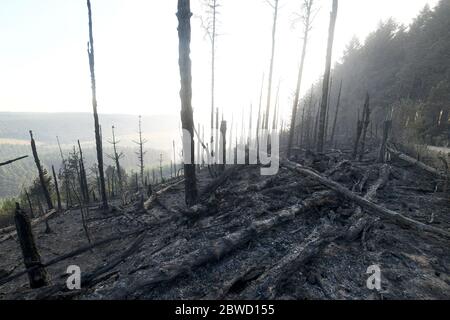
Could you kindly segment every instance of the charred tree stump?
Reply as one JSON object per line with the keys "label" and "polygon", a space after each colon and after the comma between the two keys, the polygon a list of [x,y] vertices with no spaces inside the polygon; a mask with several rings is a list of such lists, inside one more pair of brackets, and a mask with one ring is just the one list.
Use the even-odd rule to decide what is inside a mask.
{"label": "charred tree stump", "polygon": [[52,164],[52,171],[54,180],[55,188],[56,193],[57,197],[58,211],[62,211],[62,207],[60,194],[59,189],[57,178],[54,167]]}
{"label": "charred tree stump", "polygon": [[53,204],[47,187],[45,181],[45,177],[44,172],[39,159],[36,147],[35,140],[34,140],[32,131],[30,129],[29,134],[30,132],[31,142],[31,146],[33,154],[37,169],[38,169],[39,178],[42,190],[49,210],[54,209]]}
{"label": "charred tree stump", "polygon": [[26,269],[34,268],[28,271],[28,275],[30,287],[34,289],[49,285],[49,277],[45,269],[42,265],[40,256],[36,246],[29,218],[26,213],[21,210],[20,205],[16,203],[15,221],[17,233],[21,248],[24,262]]}

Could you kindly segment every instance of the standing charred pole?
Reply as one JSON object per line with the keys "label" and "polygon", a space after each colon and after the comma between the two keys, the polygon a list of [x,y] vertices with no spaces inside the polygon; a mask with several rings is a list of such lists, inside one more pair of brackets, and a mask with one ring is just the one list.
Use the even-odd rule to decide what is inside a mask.
{"label": "standing charred pole", "polygon": [[93,111],[94,117],[95,131],[96,149],[97,153],[98,169],[100,183],[100,187],[102,202],[102,207],[107,210],[108,207],[108,202],[106,192],[104,172],[103,163],[103,157],[102,142],[100,130],[99,119],[97,109],[96,83],[95,72],[95,61],[94,46],[92,22],[92,13],[90,0],[87,0],[88,13],[89,21],[89,34],[88,51],[90,70],[91,76],[92,98]]}
{"label": "standing charred pole", "polygon": [[362,139],[361,149],[359,157],[359,161],[362,161],[365,153],[365,145],[368,128],[368,127],[370,123],[370,116],[371,112],[370,107],[370,98],[368,93],[367,92],[364,108],[364,115],[362,121],[363,121],[362,126],[363,126]]}
{"label": "standing charred pole", "polygon": [[57,176],[55,172],[54,166],[52,164],[52,170],[54,181],[56,193],[57,197],[58,211],[62,211],[61,199],[58,185]]}
{"label": "standing charred pole", "polygon": [[80,158],[80,175],[81,179],[82,195],[86,203],[90,203],[89,189],[87,180],[87,176],[85,168],[83,154],[80,142],[78,139],[78,143]]}
{"label": "standing charred pole", "polygon": [[173,163],[175,176],[177,176],[177,172],[176,159],[176,155],[175,140],[173,140]]}
{"label": "standing charred pole", "polygon": [[332,130],[330,141],[332,146],[334,143],[334,141],[336,129],[337,121],[339,113],[341,96],[342,90],[342,78],[341,80],[339,90],[338,98],[336,106],[335,115]]}
{"label": "standing charred pole", "polygon": [[28,271],[28,275],[30,286],[33,289],[40,288],[49,284],[49,276],[42,264],[40,255],[37,249],[32,231],[30,220],[29,218],[23,210],[21,210],[20,206],[17,202],[16,205],[15,216],[14,216],[17,233],[21,248],[25,267]]}
{"label": "standing charred pole", "polygon": [[297,113],[299,102],[304,66],[305,59],[309,33],[311,29],[311,18],[312,8],[314,0],[306,0],[304,3],[304,8],[305,12],[304,19],[304,24],[303,45],[300,63],[298,74],[296,91],[294,100],[293,105],[291,119],[291,124],[288,141],[287,157],[289,158],[291,154],[291,151],[295,134],[295,122],[297,118]]}
{"label": "standing charred pole", "polygon": [[163,176],[163,172],[162,163],[163,162],[162,158],[162,154],[160,154],[160,164],[159,168],[160,174],[161,183],[164,182]]}
{"label": "standing charred pole", "polygon": [[220,132],[221,133],[220,140],[221,140],[220,151],[219,153],[222,158],[218,161],[220,162],[221,159],[222,169],[221,167],[222,171],[225,169],[226,161],[226,140],[227,126],[227,122],[223,120],[221,121]]}
{"label": "standing charred pole", "polygon": [[[261,162],[260,161],[259,157],[260,141],[260,135],[259,135],[261,127],[263,122],[261,113],[262,111],[262,105],[263,91],[265,74],[263,74],[261,85],[260,97],[259,102],[258,115],[257,119],[256,132],[256,136],[257,156],[257,163]],[[232,140],[230,138],[230,145],[232,144]]]}
{"label": "standing charred pole", "polygon": [[49,191],[48,190],[45,180],[45,176],[44,171],[41,165],[38,155],[35,142],[32,131],[30,129],[31,145],[32,151],[37,169],[38,169],[39,178],[41,186],[42,191],[45,199],[47,203],[48,209],[50,210],[54,208]]}
{"label": "standing charred pole", "polygon": [[264,124],[264,129],[269,130],[269,120],[271,100],[272,83],[274,64],[276,41],[277,20],[278,18],[278,8],[279,0],[274,0],[274,2],[268,2],[271,7],[273,8],[274,12],[273,17],[272,38],[272,42],[271,55],[269,71],[268,88],[266,111],[266,116]]}
{"label": "standing charred pole", "polygon": [[139,141],[132,141],[139,146],[139,150],[136,154],[138,155],[140,174],[141,187],[142,186],[144,186],[144,155],[147,153],[143,151],[144,144],[148,141],[147,140],[142,138],[141,115],[140,117],[139,115]]}
{"label": "standing charred pole", "polygon": [[118,181],[119,187],[119,191],[121,195],[122,198],[124,194],[123,186],[122,173],[122,171],[120,165],[120,160],[124,155],[122,152],[120,153],[117,152],[117,144],[121,141],[117,141],[115,137],[115,128],[116,127],[112,126],[112,141],[108,142],[113,145],[113,150],[114,154],[109,156],[114,162],[116,167]]}
{"label": "standing charred pole", "polygon": [[334,39],[334,35],[337,17],[338,9],[338,0],[333,0],[333,8],[330,17],[329,34],[328,36],[327,53],[325,71],[324,75],[322,91],[322,99],[320,109],[319,126],[318,131],[317,152],[322,153],[324,148],[326,118],[328,103],[329,88],[330,82],[331,66],[332,52]]}
{"label": "standing charred pole", "polygon": [[191,103],[192,97],[192,83],[191,66],[190,51],[191,29],[190,21],[192,14],[190,10],[190,0],[178,0],[178,10],[177,15],[179,23],[178,29],[179,43],[179,65],[181,81],[181,88],[180,92],[181,104],[181,117],[183,132],[183,152],[184,156],[185,198],[186,204],[190,206],[196,203],[198,194],[196,182],[195,161],[194,129],[193,112]]}
{"label": "standing charred pole", "polygon": [[383,136],[378,158],[378,162],[382,163],[386,163],[387,144],[389,136],[389,133],[391,129],[392,125],[392,121],[391,120],[387,120],[384,122],[383,131]]}
{"label": "standing charred pole", "polygon": [[28,205],[29,205],[30,213],[30,217],[33,218],[34,218],[34,213],[31,200],[30,197],[30,196],[27,190],[25,188],[25,193]]}

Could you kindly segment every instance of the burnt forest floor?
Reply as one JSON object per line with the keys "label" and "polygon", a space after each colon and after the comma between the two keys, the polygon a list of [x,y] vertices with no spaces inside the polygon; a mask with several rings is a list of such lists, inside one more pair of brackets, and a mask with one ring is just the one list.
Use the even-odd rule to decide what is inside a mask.
{"label": "burnt forest floor", "polygon": [[[52,283],[50,287],[30,290],[26,274],[0,286],[0,299],[278,299],[450,299],[450,267],[449,240],[433,234],[407,229],[363,210],[359,212],[355,204],[335,194],[315,181],[293,172],[282,166],[276,176],[261,176],[259,166],[227,167],[228,176],[215,191],[207,168],[198,173],[198,184],[203,196],[199,205],[187,209],[184,203],[184,183],[180,182],[160,193],[145,210],[134,204],[123,206],[116,200],[108,213],[92,207],[87,216],[88,228],[93,242],[117,236],[121,238],[47,267]],[[400,160],[393,159],[388,164],[389,178],[377,191],[372,201],[415,220],[450,231],[449,193],[437,192],[433,176]],[[334,151],[322,156],[301,156],[296,160],[363,196],[378,179],[382,165],[375,162],[376,152],[368,154],[363,162],[352,161],[342,162],[350,156],[344,151]],[[80,209],[56,214],[49,222],[52,232],[47,235],[44,222],[34,226],[34,233],[42,261],[46,262],[88,244],[82,224]],[[12,275],[24,269],[20,247],[16,236],[0,243],[0,278]],[[92,275],[81,291],[65,290],[66,270],[69,265],[79,265],[83,275]],[[367,267],[377,264],[381,270],[381,290],[369,290],[366,285]],[[346,237],[347,231],[362,216],[368,220],[354,237]],[[329,227],[340,232],[338,236],[322,243],[321,231]],[[293,208],[309,208],[292,215]],[[298,255],[303,250],[310,252],[307,256]],[[132,230],[143,230],[130,236]]]}

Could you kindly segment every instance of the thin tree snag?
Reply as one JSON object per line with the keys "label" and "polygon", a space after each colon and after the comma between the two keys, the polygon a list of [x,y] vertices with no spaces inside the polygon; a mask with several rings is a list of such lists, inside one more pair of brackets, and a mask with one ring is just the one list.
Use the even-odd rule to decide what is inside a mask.
{"label": "thin tree snag", "polygon": [[183,132],[183,153],[185,157],[184,169],[185,183],[185,200],[187,205],[191,206],[196,203],[198,194],[196,180],[194,132],[193,110],[191,102],[192,98],[192,84],[191,65],[190,52],[191,30],[190,20],[192,16],[190,8],[190,0],[178,0],[178,10],[177,15],[179,23],[178,27],[179,45],[179,65],[181,81],[181,88],[180,92],[181,104],[181,117]]}
{"label": "thin tree snag", "polygon": [[52,164],[52,171],[54,180],[56,195],[57,195],[57,199],[58,211],[62,211],[62,207],[60,194],[59,189],[57,178],[54,167]]}
{"label": "thin tree snag", "polygon": [[27,190],[25,190],[25,193],[28,205],[29,205],[30,213],[30,217],[33,218],[34,218],[34,213],[31,200],[30,197],[30,196]]}
{"label": "thin tree snag", "polygon": [[221,170],[223,171],[225,169],[226,161],[226,156],[227,158],[226,151],[226,138],[227,126],[227,122],[222,120],[221,123],[220,129],[221,135],[220,140],[221,144],[220,149],[221,147],[219,154],[220,155],[222,156],[221,162],[222,166]]}
{"label": "thin tree snag", "polygon": [[441,172],[437,169],[427,165],[424,163],[409,156],[405,154],[400,152],[392,147],[388,145],[387,147],[386,145],[386,150],[395,156],[404,161],[410,163],[408,164],[414,165],[429,173],[434,175],[435,176],[440,178],[445,177],[445,174]]}
{"label": "thin tree snag", "polygon": [[272,36],[272,40],[271,55],[269,71],[268,86],[267,100],[266,111],[266,116],[264,120],[264,124],[263,128],[267,130],[269,129],[269,121],[270,111],[271,99],[272,87],[272,83],[274,64],[275,53],[276,43],[276,32],[277,28],[278,12],[279,0],[274,0],[274,3],[268,2],[274,10],[273,19]]}
{"label": "thin tree snag", "polygon": [[32,151],[38,172],[39,176],[40,184],[49,210],[51,210],[54,208],[53,205],[45,180],[45,175],[38,156],[35,142],[32,131],[30,129],[31,145]]}
{"label": "thin tree snag", "polygon": [[78,139],[78,144],[80,156],[80,173],[82,185],[83,197],[86,203],[89,203],[90,201],[89,191],[86,172],[84,164],[83,152],[82,151],[81,145],[79,140]]}
{"label": "thin tree snag", "polygon": [[342,231],[339,231],[327,224],[326,226],[317,228],[299,245],[295,247],[273,267],[268,270],[256,280],[255,284],[248,288],[244,294],[245,298],[257,297],[257,299],[267,300],[271,300],[275,299],[278,287],[284,280],[288,279],[312,258],[318,254],[325,247],[338,238],[342,236]]}
{"label": "thin tree snag", "polygon": [[41,262],[41,258],[37,249],[32,231],[32,229],[29,218],[21,209],[18,203],[16,203],[15,222],[22,253],[25,266],[28,269],[33,268],[28,273],[29,282],[32,289],[40,288],[49,284],[49,278],[47,273]]}
{"label": "thin tree snag", "polygon": [[[309,33],[311,29],[311,12],[314,0],[307,0],[305,3],[304,25],[303,44],[300,64],[298,72],[297,85],[293,105],[291,119],[291,123],[288,142],[287,157],[290,158],[293,141],[295,134],[295,123],[296,123],[298,107],[300,95],[300,91],[302,82],[303,72]],[[304,124],[302,122],[302,127]]]}
{"label": "thin tree snag", "polygon": [[382,142],[380,148],[378,159],[378,162],[383,163],[387,162],[386,161],[386,159],[387,149],[386,151],[389,135],[392,126],[392,122],[391,120],[387,120],[384,122],[383,133],[383,137]]}
{"label": "thin tree snag", "polygon": [[27,156],[23,156],[15,159],[10,160],[0,163],[0,167],[3,166],[14,163],[14,162],[19,161],[23,159],[28,158],[28,155],[25,155]]}
{"label": "thin tree snag", "polygon": [[296,216],[309,212],[313,208],[333,205],[337,204],[332,192],[320,192],[305,200],[302,204],[293,206],[275,213],[270,219],[253,221],[250,225],[238,231],[231,233],[226,236],[207,243],[202,247],[187,254],[181,259],[175,259],[162,264],[153,273],[146,276],[146,280],[137,280],[114,298],[118,299],[126,299],[140,290],[147,289],[161,283],[170,281],[180,276],[189,272],[195,268],[210,262],[219,261],[221,258],[246,244],[253,239],[281,224],[294,220]]}
{"label": "thin tree snag", "polygon": [[104,172],[103,163],[103,151],[102,144],[101,131],[97,109],[96,79],[95,76],[95,65],[94,42],[93,38],[92,17],[92,13],[90,0],[87,0],[88,13],[89,23],[89,32],[88,53],[90,69],[91,78],[92,96],[92,100],[94,120],[95,130],[95,134],[98,168],[100,184],[100,192],[102,200],[102,205],[103,209],[108,209],[108,204],[106,192]]}
{"label": "thin tree snag", "polygon": [[368,93],[367,92],[366,99],[364,106],[364,109],[362,123],[362,137],[361,150],[359,156],[359,161],[362,161],[365,153],[365,145],[368,127],[370,123],[370,116],[371,112],[370,107],[370,98]]}
{"label": "thin tree snag", "polygon": [[336,107],[334,120],[332,130],[330,141],[332,146],[333,146],[335,137],[337,121],[339,114],[340,105],[342,89],[342,84],[343,82],[341,78],[339,90],[337,103]]}
{"label": "thin tree snag", "polygon": [[332,53],[334,38],[335,27],[337,18],[338,8],[338,0],[333,0],[333,8],[330,14],[330,23],[329,28],[327,50],[325,71],[323,80],[322,93],[322,97],[321,104],[319,112],[320,112],[318,131],[317,150],[319,153],[323,152],[324,147],[325,133],[325,125],[328,103],[329,88],[330,82],[331,65]]}
{"label": "thin tree snag", "polygon": [[405,227],[413,229],[420,232],[424,232],[424,231],[436,234],[444,237],[450,240],[450,233],[449,231],[434,227],[412,219],[405,216],[399,213],[380,206],[366,199],[357,195],[338,183],[324,177],[312,170],[287,160],[282,161],[283,166],[292,171],[307,176],[316,180],[323,185],[329,188],[345,198],[354,202],[363,208],[377,215],[382,218],[386,219]]}

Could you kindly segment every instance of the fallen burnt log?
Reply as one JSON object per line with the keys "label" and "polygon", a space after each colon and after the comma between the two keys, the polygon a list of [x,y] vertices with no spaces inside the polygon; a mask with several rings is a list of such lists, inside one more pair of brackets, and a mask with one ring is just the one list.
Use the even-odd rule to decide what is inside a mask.
{"label": "fallen burnt log", "polygon": [[[15,226],[11,226],[0,230],[0,233],[8,232],[10,232],[5,235],[1,237],[0,238],[0,243],[1,243],[13,237],[17,234],[17,231],[15,230]],[[54,209],[53,209],[48,212],[48,213],[41,217],[35,219],[30,222],[31,226],[32,227],[36,225],[41,222],[45,221],[49,219],[55,214],[58,212]],[[13,230],[15,231],[10,231]]]}
{"label": "fallen burnt log", "polygon": [[314,208],[335,205],[336,203],[336,197],[333,192],[327,191],[314,194],[313,197],[307,199],[302,203],[274,213],[272,217],[268,219],[255,221],[245,228],[230,234],[222,238],[206,243],[203,247],[189,253],[182,258],[176,258],[163,264],[156,270],[147,276],[145,280],[138,280],[122,292],[113,298],[118,299],[125,299],[130,298],[142,290],[146,290],[154,286],[163,282],[168,282],[178,277],[191,271],[192,269],[210,262],[218,261],[226,255],[248,243],[248,242],[267,231],[279,225],[293,220],[296,216],[310,211]]}
{"label": "fallen burnt log", "polygon": [[[361,233],[369,222],[371,217],[366,215],[361,216],[362,214],[362,210],[361,206],[358,206],[355,211],[354,216],[358,219],[348,230],[346,237],[347,240],[352,241],[356,239]],[[391,170],[389,165],[381,165],[379,172],[379,177],[375,183],[371,186],[369,188],[364,198],[369,201],[373,201],[376,197],[377,191],[385,185],[389,179],[390,174]]]}
{"label": "fallen burnt log", "polygon": [[248,299],[262,299],[269,300],[274,299],[278,288],[284,280],[289,279],[293,273],[297,272],[300,267],[304,265],[330,243],[343,235],[343,231],[336,228],[328,224],[317,228],[299,245],[294,247],[289,254],[285,256],[275,265],[259,277],[252,286],[246,289],[243,294],[243,298]]}
{"label": "fallen burnt log", "polygon": [[400,225],[409,228],[422,232],[424,231],[443,236],[448,239],[450,239],[450,233],[449,231],[434,227],[412,219],[405,216],[399,213],[380,206],[352,192],[342,185],[324,177],[310,169],[287,160],[283,160],[281,165],[292,171],[308,177],[310,177],[316,180],[323,185],[329,188],[345,198],[354,202],[363,208],[379,216],[379,217],[387,219]]}
{"label": "fallen burnt log", "polygon": [[155,202],[156,202],[158,197],[171,189],[176,186],[179,185],[184,182],[184,179],[182,179],[169,185],[156,192],[153,192],[149,199],[148,200],[144,202],[144,207],[146,210],[150,209],[151,205]]}
{"label": "fallen burnt log", "polygon": [[[81,247],[75,250],[61,256],[53,259],[47,262],[40,265],[40,267],[47,267],[79,255],[91,250],[94,248],[113,242],[113,241],[122,240],[128,237],[139,234],[148,230],[152,227],[147,227],[117,235],[113,237],[102,240],[86,246]],[[36,267],[31,267],[24,270],[8,277],[0,279],[0,286],[1,286],[30,272],[38,268]]]}
{"label": "fallen burnt log", "polygon": [[387,150],[392,154],[398,158],[412,165],[414,165],[429,173],[430,173],[440,178],[445,177],[445,174],[444,174],[437,169],[428,165],[405,154],[395,149],[391,146],[387,146]]}
{"label": "fallen burnt log", "polygon": [[10,160],[0,163],[0,167],[13,163],[17,161],[19,161],[23,159],[28,158],[28,155],[25,156],[24,156],[14,159]]}

